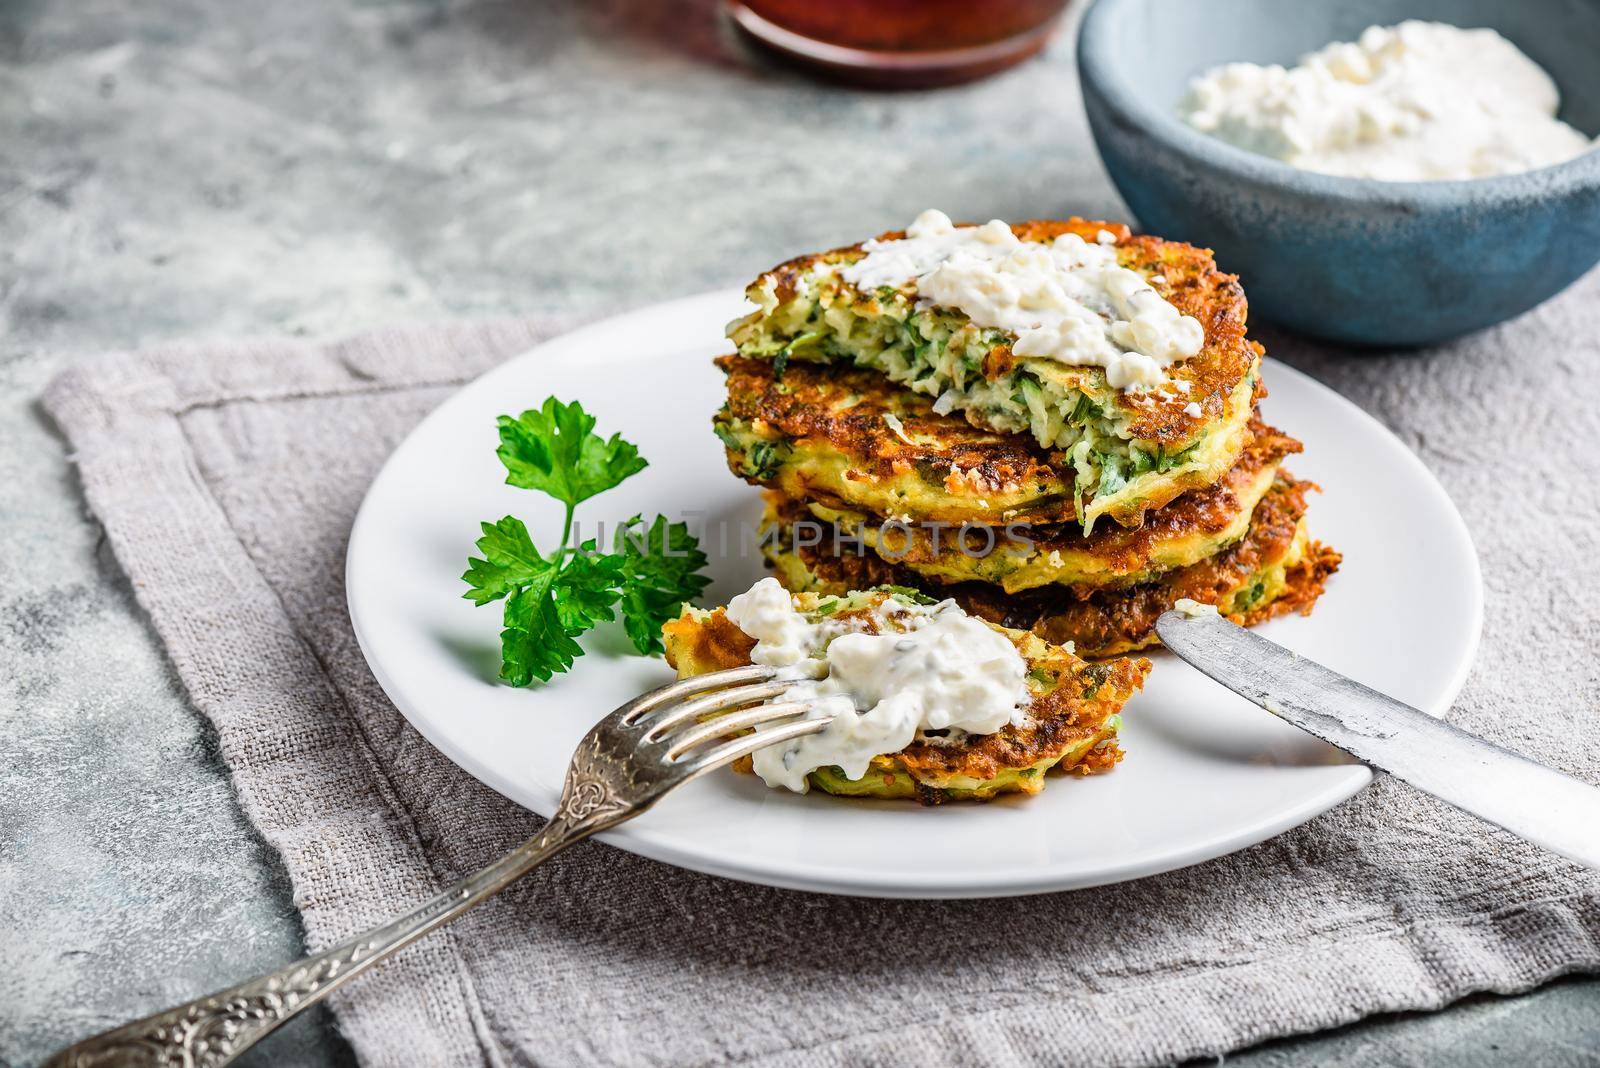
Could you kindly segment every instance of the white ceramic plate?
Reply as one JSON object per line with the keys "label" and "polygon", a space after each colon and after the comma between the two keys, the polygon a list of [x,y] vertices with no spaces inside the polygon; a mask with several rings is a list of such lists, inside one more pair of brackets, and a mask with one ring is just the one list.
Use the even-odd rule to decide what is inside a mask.
{"label": "white ceramic plate", "polygon": [[[663,661],[633,655],[619,629],[605,627],[582,640],[588,654],[547,686],[518,690],[495,684],[500,606],[476,608],[462,598],[461,575],[481,521],[515,513],[545,546],[559,540],[560,508],[540,494],[506,487],[496,455],[496,416],[536,406],[548,395],[583,402],[606,435],[618,431],[638,445],[651,466],[622,485],[579,506],[581,525],[661,512],[716,524],[752,523],[759,513],[758,491],[730,475],[708,421],[722,401],[722,376],[712,365],[725,323],[743,307],[738,292],[722,292],[645,308],[550,341],[483,376],[438,407],[399,447],[375,480],[354,525],[348,555],[348,597],[356,634],[378,680],[412,725],[460,766],[499,792],[543,815],[553,812],[571,750],[594,721],[627,699],[672,677]],[[1101,884],[1166,871],[1231,852],[1291,828],[1355,794],[1371,779],[1367,769],[1227,692],[1163,653],[1147,686],[1124,711],[1124,762],[1110,775],[1054,779],[1039,797],[933,808],[780,792],[732,771],[703,777],[644,816],[603,836],[610,844],[686,868],[784,887],[855,894],[930,898],[1022,894]],[[1458,513],[1433,477],[1399,441],[1358,408],[1292,368],[1269,364],[1266,416],[1307,445],[1291,469],[1325,489],[1309,511],[1313,534],[1345,552],[1345,562],[1313,616],[1277,620],[1262,629],[1276,641],[1434,714],[1443,714],[1465,678],[1478,639],[1482,597],[1476,556]],[[758,555],[718,551],[713,536],[709,603],[722,603],[764,574]]]}

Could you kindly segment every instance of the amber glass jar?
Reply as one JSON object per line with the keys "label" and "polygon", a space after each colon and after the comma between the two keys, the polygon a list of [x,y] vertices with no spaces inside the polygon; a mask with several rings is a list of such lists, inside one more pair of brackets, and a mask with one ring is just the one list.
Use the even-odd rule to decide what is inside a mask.
{"label": "amber glass jar", "polygon": [[926,87],[972,80],[1011,66],[1040,50],[1054,29],[1067,0],[728,0],[726,8],[735,25],[758,45],[784,58],[841,81],[880,87]]}

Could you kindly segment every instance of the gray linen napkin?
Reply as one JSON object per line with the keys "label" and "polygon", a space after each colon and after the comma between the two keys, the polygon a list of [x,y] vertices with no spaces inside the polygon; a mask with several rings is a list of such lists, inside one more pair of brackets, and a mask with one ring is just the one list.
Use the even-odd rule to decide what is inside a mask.
{"label": "gray linen napkin", "polygon": [[[446,930],[431,936],[333,1000],[341,1024],[366,1065],[758,1063],[1139,1064],[1223,1052],[1279,1035],[1332,1027],[1378,1011],[1435,1008],[1475,990],[1519,991],[1566,972],[1600,968],[1600,878],[1477,823],[1383,777],[1353,800],[1291,833],[1206,865],[1118,886],[1026,899],[942,903],[886,902],[781,892],[681,871],[590,842]],[[368,673],[348,626],[341,578],[345,540],[356,508],[378,465],[415,422],[455,386],[547,334],[550,323],[505,322],[376,333],[333,344],[282,342],[173,347],[107,357],[65,373],[45,401],[71,443],[89,500],[197,706],[215,722],[245,810],[286,861],[311,944],[320,948],[406,908],[530,834],[538,821],[458,770],[404,723]],[[1407,355],[1338,355],[1267,333],[1268,349],[1330,382],[1393,427],[1441,478],[1467,518],[1483,559],[1489,607],[1481,655],[1452,719],[1517,749],[1600,782],[1600,587],[1593,576],[1600,543],[1600,274],[1523,320],[1443,349]]]}

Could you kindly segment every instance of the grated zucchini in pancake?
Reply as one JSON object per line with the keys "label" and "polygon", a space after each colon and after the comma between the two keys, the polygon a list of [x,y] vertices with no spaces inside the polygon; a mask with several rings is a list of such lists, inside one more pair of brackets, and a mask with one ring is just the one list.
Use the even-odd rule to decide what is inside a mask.
{"label": "grated zucchini in pancake", "polygon": [[1257,422],[1251,445],[1222,480],[1207,489],[1194,491],[1147,515],[1144,525],[1133,530],[1114,526],[1086,535],[1075,524],[1047,526],[1013,523],[1001,528],[979,524],[896,523],[824,500],[797,501],[768,490],[764,526],[778,524],[802,530],[806,538],[826,545],[855,543],[925,579],[947,584],[972,581],[992,583],[1009,593],[1050,585],[1071,585],[1080,589],[1123,587],[1153,580],[1165,572],[1201,562],[1240,540],[1248,531],[1255,508],[1272,487],[1282,458],[1301,449],[1299,442]]}
{"label": "grated zucchini in pancake", "polygon": [[[1009,723],[994,733],[924,736],[898,753],[874,757],[865,776],[848,780],[838,768],[820,768],[807,778],[812,788],[846,796],[915,799],[927,805],[959,799],[987,800],[1004,793],[1034,794],[1043,789],[1045,774],[1053,769],[1084,775],[1113,767],[1122,754],[1115,744],[1122,706],[1142,685],[1151,663],[1142,657],[1092,664],[1025,631],[988,624],[1012,642],[1029,667],[1026,683],[1030,696],[1025,723]],[[755,641],[728,618],[726,609],[688,609],[662,629],[668,661],[683,678],[747,664]],[[879,626],[873,608],[895,599],[927,601],[914,591],[884,588],[836,595],[798,594],[794,606],[814,621],[822,617],[864,630]],[[749,758],[734,766],[749,771]]]}
{"label": "grated zucchini in pancake", "polygon": [[[1037,523],[1068,523],[1078,518],[1073,460],[1065,450],[1040,448],[1028,435],[1000,433],[975,426],[959,416],[935,414],[931,398],[896,386],[879,373],[848,366],[790,363],[780,378],[772,360],[725,356],[715,362],[727,375],[728,400],[713,420],[713,429],[725,446],[730,470],[748,481],[773,488],[792,498],[820,497],[881,516],[998,526],[1016,520]],[[1188,491],[1211,485],[1235,464],[1251,434],[1248,422],[1209,440],[1218,447],[1195,454],[1201,462],[1129,484],[1115,495],[1113,516],[1129,526]]]}
{"label": "grated zucchini in pancake", "polygon": [[786,588],[828,593],[885,582],[915,588],[955,599],[967,612],[1006,627],[1030,630],[1054,644],[1072,643],[1080,657],[1109,657],[1157,645],[1154,620],[1183,597],[1214,606],[1235,622],[1249,626],[1292,611],[1308,614],[1341,560],[1338,553],[1310,539],[1304,520],[1307,493],[1315,487],[1280,470],[1272,486],[1256,507],[1245,536],[1219,553],[1145,583],[1118,589],[1081,590],[1052,584],[1011,594],[984,581],[943,584],[870,553],[831,552],[829,545],[798,546],[787,528],[778,528],[776,538],[763,543],[763,551]]}
{"label": "grated zucchini in pancake", "polygon": [[[1119,264],[1144,276],[1163,299],[1201,323],[1205,337],[1200,353],[1167,368],[1174,389],[1125,391],[1111,387],[1104,370],[1040,357],[1018,357],[1011,351],[1015,336],[1003,330],[977,327],[961,311],[918,303],[914,282],[864,292],[841,278],[842,269],[867,255],[860,245],[799,257],[762,274],[746,290],[757,311],[729,325],[729,334],[742,356],[771,359],[779,373],[801,361],[867,368],[908,389],[939,400],[941,410],[959,412],[972,424],[1002,433],[1028,433],[1040,446],[1067,454],[1078,519],[1088,527],[1102,514],[1128,526],[1181,491],[1168,492],[1173,483],[1206,484],[1231,466],[1245,444],[1243,431],[1253,407],[1262,348],[1245,337],[1246,300],[1236,278],[1218,271],[1208,251],[1147,236],[1133,237],[1124,225],[1075,219],[1018,223],[1010,228],[1021,241],[1046,242],[1069,232],[1092,242],[1102,230],[1114,236]],[[879,240],[902,238],[897,230]]]}

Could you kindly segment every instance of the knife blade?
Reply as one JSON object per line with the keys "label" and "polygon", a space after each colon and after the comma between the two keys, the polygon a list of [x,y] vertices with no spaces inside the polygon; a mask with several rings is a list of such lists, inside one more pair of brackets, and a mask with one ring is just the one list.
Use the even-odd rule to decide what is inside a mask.
{"label": "knife blade", "polygon": [[1170,610],[1157,619],[1156,630],[1164,645],[1178,657],[1227,688],[1286,721],[1417,788],[1523,838],[1590,867],[1600,868],[1600,788],[1488,742],[1316,663],[1212,613],[1194,614]]}

